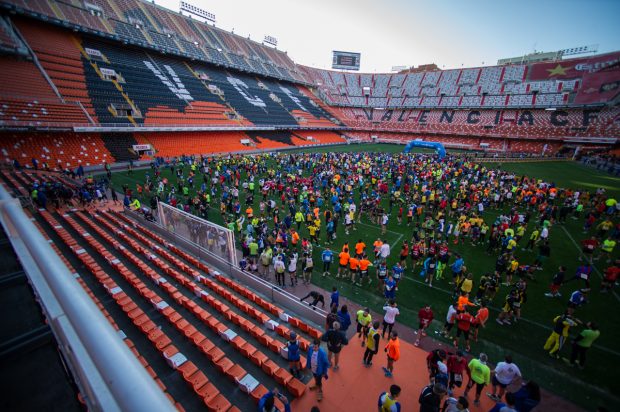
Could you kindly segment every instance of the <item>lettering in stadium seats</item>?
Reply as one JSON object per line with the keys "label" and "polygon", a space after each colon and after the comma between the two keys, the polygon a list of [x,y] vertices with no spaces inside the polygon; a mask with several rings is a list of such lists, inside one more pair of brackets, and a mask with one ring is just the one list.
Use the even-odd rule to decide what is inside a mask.
{"label": "lettering in stadium seats", "polygon": [[479,111],[472,111],[468,113],[468,115],[466,121],[469,124],[476,124],[480,122],[480,120],[479,118],[481,114]]}
{"label": "lettering in stadium seats", "polygon": [[406,118],[405,120],[405,114],[406,112],[408,117],[409,112],[404,110],[402,111],[401,111],[399,115],[397,120],[400,122],[403,122],[407,120]]}
{"label": "lettering in stadium seats", "polygon": [[592,120],[596,120],[598,118],[598,114],[600,110],[594,109],[592,110],[584,110],[583,113],[583,117],[582,126],[585,127],[589,126]]}
{"label": "lettering in stadium seats", "polygon": [[521,112],[517,121],[517,125],[522,125],[524,121],[528,123],[531,126],[533,126],[534,122],[533,116],[531,112],[526,110]]}
{"label": "lettering in stadium seats", "polygon": [[367,120],[372,121],[372,111],[373,110],[364,108],[363,111],[367,119]]}
{"label": "lettering in stadium seats", "polygon": [[162,82],[168,89],[180,99],[185,101],[194,100],[174,70],[168,65],[164,65],[165,70],[166,69],[172,80],[172,81],[156,67],[154,65],[151,61],[142,61]]}
{"label": "lettering in stadium seats", "polygon": [[439,123],[443,123],[444,119],[449,123],[452,123],[455,112],[454,110],[449,112],[444,110],[441,115],[439,121]]}
{"label": "lettering in stadium seats", "polygon": [[282,86],[280,86],[280,89],[303,111],[308,112],[308,110],[303,106],[301,102],[289,89]]}
{"label": "lettering in stadium seats", "polygon": [[228,76],[227,79],[230,84],[251,104],[255,106],[265,108],[266,106],[265,102],[261,98],[257,96],[250,96],[247,91],[249,88],[243,81],[237,78],[232,77]]}
{"label": "lettering in stadium seats", "polygon": [[387,121],[391,120],[393,114],[393,110],[386,110],[381,119],[381,121]]}
{"label": "lettering in stadium seats", "polygon": [[560,110],[556,110],[556,111],[551,112],[550,121],[553,126],[562,127],[560,126],[565,126],[568,124],[568,120],[564,118],[568,116],[568,112]]}
{"label": "lettering in stadium seats", "polygon": [[423,110],[420,114],[419,118],[418,119],[418,123],[426,123],[427,121],[427,117],[430,112],[429,110]]}
{"label": "lettering in stadium seats", "polygon": [[500,123],[501,113],[501,111],[496,111],[496,114],[494,120],[494,124],[497,125]]}

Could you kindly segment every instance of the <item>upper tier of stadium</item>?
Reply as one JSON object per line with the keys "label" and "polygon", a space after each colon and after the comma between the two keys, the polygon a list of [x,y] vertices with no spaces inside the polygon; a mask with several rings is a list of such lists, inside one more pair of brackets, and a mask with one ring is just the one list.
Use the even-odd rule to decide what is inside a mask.
{"label": "upper tier of stadium", "polygon": [[5,128],[67,129],[92,132],[131,131],[137,127],[145,131],[264,130],[298,130],[365,131],[462,135],[487,137],[572,138],[577,137],[615,139],[620,136],[619,116],[620,52],[552,62],[446,70],[414,71],[392,74],[356,74],[318,69],[295,64],[286,53],[141,0],[111,1],[8,0],[0,2],[0,49],[3,53],[0,64],[3,89],[0,93],[0,127]]}

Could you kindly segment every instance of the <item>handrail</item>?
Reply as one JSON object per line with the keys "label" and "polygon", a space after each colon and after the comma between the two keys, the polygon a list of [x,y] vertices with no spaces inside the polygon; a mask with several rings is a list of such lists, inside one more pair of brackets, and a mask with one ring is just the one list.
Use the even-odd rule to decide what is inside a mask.
{"label": "handrail", "polygon": [[28,218],[16,199],[12,198],[5,188],[0,185],[0,220],[39,298],[60,348],[83,394],[90,410],[99,411],[135,411],[139,410],[160,411],[173,411],[174,407],[154,381],[123,342],[91,299],[78,284],[70,272],[39,231]]}

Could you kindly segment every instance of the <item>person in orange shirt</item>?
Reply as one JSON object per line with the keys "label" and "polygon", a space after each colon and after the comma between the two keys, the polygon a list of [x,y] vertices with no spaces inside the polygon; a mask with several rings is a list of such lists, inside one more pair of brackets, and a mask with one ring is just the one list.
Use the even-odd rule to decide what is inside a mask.
{"label": "person in orange shirt", "polygon": [[338,272],[336,276],[336,278],[340,278],[342,275],[343,279],[346,275],[348,264],[349,264],[350,256],[347,248],[345,251],[343,247],[343,251],[339,254],[339,265]]}
{"label": "person in orange shirt", "polygon": [[356,257],[359,258],[361,258],[364,253],[364,249],[366,248],[366,244],[360,239],[359,239],[355,246]]}
{"label": "person in orange shirt", "polygon": [[366,254],[363,254],[363,255],[359,262],[360,277],[360,281],[358,285],[361,286],[362,283],[365,277],[368,279],[368,284],[369,286],[372,282],[368,274],[368,268],[373,264],[368,259]]}
{"label": "person in orange shirt", "polygon": [[378,260],[379,258],[381,246],[383,245],[383,243],[380,238],[377,238],[377,239],[373,244],[375,256],[375,260]]}
{"label": "person in orange shirt", "polygon": [[252,219],[253,217],[253,211],[252,207],[248,207],[246,210],[246,214],[248,219]]}
{"label": "person in orange shirt", "polygon": [[392,331],[388,342],[384,350],[387,355],[387,367],[382,367],[386,377],[392,377],[394,365],[394,362],[399,360],[400,356],[400,343],[397,331]]}
{"label": "person in orange shirt", "polygon": [[295,229],[291,228],[290,232],[291,234],[291,243],[294,249],[296,249],[300,238],[299,234],[297,233]]}
{"label": "person in orange shirt", "polygon": [[355,257],[350,257],[349,260],[349,268],[351,276],[352,283],[356,284],[356,277],[358,273],[359,269],[359,261],[360,260]]}
{"label": "person in orange shirt", "polygon": [[463,293],[462,295],[458,297],[457,304],[457,311],[461,312],[461,311],[465,310],[466,305],[467,306],[476,306],[474,303],[469,300],[469,293]]}
{"label": "person in orange shirt", "polygon": [[482,327],[484,328],[489,316],[489,311],[484,301],[480,304],[480,308],[478,311],[472,324],[473,330],[473,338],[476,343],[478,340],[478,336],[479,328]]}

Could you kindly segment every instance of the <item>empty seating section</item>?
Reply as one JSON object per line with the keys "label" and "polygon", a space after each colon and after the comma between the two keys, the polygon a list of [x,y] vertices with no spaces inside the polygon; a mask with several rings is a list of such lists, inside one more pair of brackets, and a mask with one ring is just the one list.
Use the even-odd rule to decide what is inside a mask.
{"label": "empty seating section", "polygon": [[43,15],[62,20],[104,33],[115,34],[132,42],[161,48],[177,53],[187,53],[206,60],[266,75],[270,75],[290,80],[304,80],[296,71],[294,63],[286,54],[280,51],[197,21],[146,1],[138,0],[92,0],[88,2],[77,2],[54,0],[10,0],[7,2],[22,9],[36,11]]}
{"label": "empty seating section", "polygon": [[[293,330],[297,333],[302,351],[308,350],[311,339],[321,335],[321,331],[284,311],[237,282],[222,275],[158,235],[124,215],[110,212],[91,214],[80,212],[60,215],[41,209],[37,219],[43,233],[54,233],[50,242],[59,254],[70,252],[64,260],[74,275],[170,400],[179,410],[201,404],[211,411],[226,411],[249,410],[272,387],[279,384],[290,398],[302,396],[307,386],[288,372],[285,343]],[[26,175],[9,176],[5,171],[4,177],[14,185],[26,185]],[[80,262],[89,274],[77,273],[72,262]],[[185,385],[177,385],[178,380],[168,372],[174,369]],[[276,399],[276,406],[283,410],[281,402]]]}
{"label": "empty seating section", "polygon": [[74,168],[81,164],[85,166],[100,165],[105,161],[111,163],[116,160],[107,149],[99,135],[93,134],[58,133],[19,133],[3,132],[0,136],[0,155],[4,163],[17,159],[22,165],[26,164],[30,165],[33,158],[38,160],[40,166],[46,162],[50,169],[64,170],[66,168]]}
{"label": "empty seating section", "polygon": [[2,86],[0,93],[0,126],[31,126],[38,127],[53,124],[60,125],[64,124],[71,125],[77,123],[88,123],[88,119],[82,110],[74,103],[62,103],[56,95],[37,67],[32,62],[9,56],[4,56],[0,61],[0,82]]}
{"label": "empty seating section", "polygon": [[[16,20],[17,26],[29,45],[36,54],[40,63],[66,102],[79,102],[93,120],[97,122],[97,117],[87,90],[81,52],[78,47],[77,39],[69,32],[48,26],[36,25],[26,20]],[[86,116],[82,113],[81,123],[88,123]],[[81,112],[81,109],[73,108]]]}

